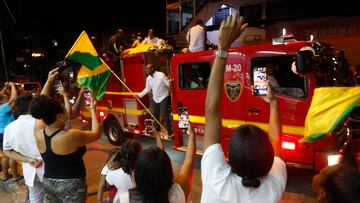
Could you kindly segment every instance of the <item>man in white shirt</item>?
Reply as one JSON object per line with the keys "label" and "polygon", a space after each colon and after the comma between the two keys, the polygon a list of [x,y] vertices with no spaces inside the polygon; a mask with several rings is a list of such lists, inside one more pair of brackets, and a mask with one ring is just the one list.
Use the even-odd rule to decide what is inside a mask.
{"label": "man in white shirt", "polygon": [[206,38],[206,32],[201,19],[197,19],[194,26],[188,31],[186,38],[189,43],[189,48],[190,52],[194,52],[201,51],[205,50]]}
{"label": "man in white shirt", "polygon": [[17,97],[15,101],[15,105],[17,110],[20,115],[18,119],[9,124],[5,129],[4,134],[4,140],[3,145],[4,153],[10,158],[22,162],[23,173],[25,181],[25,183],[29,188],[29,197],[30,203],[42,203],[44,195],[43,190],[43,185],[42,183],[44,171],[44,166],[42,162],[41,157],[36,144],[34,132],[35,119],[29,113],[29,106],[32,99],[32,95],[28,94],[26,95],[22,95]]}
{"label": "man in white shirt", "polygon": [[[164,119],[164,124],[166,129],[169,134],[171,133],[170,121],[168,109],[169,95],[169,90],[171,86],[172,81],[166,77],[164,73],[159,71],[155,71],[155,68],[153,64],[149,64],[145,66],[145,71],[147,75],[145,89],[137,95],[140,99],[151,91],[153,96],[151,104],[151,109],[153,114],[158,121],[161,113]],[[160,130],[159,126],[157,126],[157,129]]]}
{"label": "man in white shirt", "polygon": [[159,39],[157,38],[159,37],[155,37],[154,32],[154,30],[153,29],[149,29],[148,34],[148,35],[142,42],[142,44],[149,44],[156,45]]}
{"label": "man in white shirt", "polygon": [[287,177],[285,162],[281,160],[280,138],[281,132],[281,124],[277,102],[270,85],[267,96],[263,99],[270,104],[270,113],[269,130],[268,134],[258,127],[254,125],[245,124],[237,128],[232,135],[228,147],[229,151],[228,156],[229,160],[229,164],[225,161],[224,154],[220,144],[220,140],[222,124],[221,120],[220,101],[222,96],[223,88],[225,67],[227,59],[227,54],[232,42],[238,38],[247,25],[243,23],[243,19],[236,14],[235,16],[229,16],[226,22],[222,22],[219,31],[219,38],[218,49],[215,53],[216,56],[211,71],[205,107],[205,134],[203,140],[204,155],[201,162],[201,174],[203,187],[201,201],[203,203],[231,203],[235,202],[248,203],[274,203],[279,201],[285,189]]}

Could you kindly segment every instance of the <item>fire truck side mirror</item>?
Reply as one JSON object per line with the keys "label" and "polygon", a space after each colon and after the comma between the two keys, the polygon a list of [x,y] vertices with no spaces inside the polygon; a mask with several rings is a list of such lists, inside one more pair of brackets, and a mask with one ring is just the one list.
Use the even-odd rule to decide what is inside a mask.
{"label": "fire truck side mirror", "polygon": [[308,50],[304,50],[298,52],[295,57],[296,68],[296,72],[299,73],[304,74],[312,71],[314,63],[314,55],[312,51]]}

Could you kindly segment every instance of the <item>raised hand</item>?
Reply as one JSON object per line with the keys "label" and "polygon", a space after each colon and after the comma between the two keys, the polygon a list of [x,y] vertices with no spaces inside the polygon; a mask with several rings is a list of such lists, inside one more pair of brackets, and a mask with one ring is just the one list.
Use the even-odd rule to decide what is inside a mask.
{"label": "raised hand", "polygon": [[276,101],[276,99],[275,95],[273,91],[273,88],[269,81],[267,81],[267,86],[268,86],[267,90],[267,94],[266,96],[262,96],[262,99],[268,103],[270,103]]}
{"label": "raised hand", "polygon": [[237,14],[233,15],[229,15],[227,19],[227,20],[222,22],[220,27],[218,36],[219,36],[218,46],[218,50],[222,50],[227,51],[230,47],[232,42],[236,40],[245,29],[246,28],[248,24],[246,22],[244,25],[244,19]]}
{"label": "raised hand", "polygon": [[56,68],[51,70],[48,74],[48,80],[50,81],[54,81],[57,77],[59,73],[58,71],[59,67]]}

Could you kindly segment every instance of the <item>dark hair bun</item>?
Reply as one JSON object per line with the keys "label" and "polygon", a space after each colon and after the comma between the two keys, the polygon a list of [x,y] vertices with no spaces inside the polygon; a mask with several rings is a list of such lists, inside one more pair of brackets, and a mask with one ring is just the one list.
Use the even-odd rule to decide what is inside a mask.
{"label": "dark hair bun", "polygon": [[242,185],[246,187],[251,187],[258,188],[260,185],[260,181],[257,179],[256,178],[242,177]]}

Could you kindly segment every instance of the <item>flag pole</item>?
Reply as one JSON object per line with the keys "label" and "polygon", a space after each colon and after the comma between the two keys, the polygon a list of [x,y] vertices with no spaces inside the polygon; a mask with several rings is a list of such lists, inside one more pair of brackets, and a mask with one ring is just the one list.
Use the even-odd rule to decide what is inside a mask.
{"label": "flag pole", "polygon": [[[134,93],[131,90],[119,77],[110,67],[108,67],[106,63],[99,57],[101,61],[107,68],[107,69],[111,71],[111,72],[125,88],[131,93]],[[162,129],[164,129],[167,134],[168,134],[168,132],[165,128],[155,117],[141,101],[138,97],[135,97],[137,100],[144,108]],[[68,56],[77,44],[78,42],[82,37],[85,33],[87,39],[89,39],[89,38],[84,30],[79,36],[76,41],[66,55],[63,61],[62,62],[62,67],[65,63],[65,61]],[[91,45],[93,46],[91,42],[90,40]],[[96,53],[96,50],[95,51]]]}
{"label": "flag pole", "polygon": [[[167,134],[168,134],[168,132],[166,128],[161,124],[149,110],[142,102],[139,97],[135,97],[137,100],[144,108],[156,122],[162,129],[164,129]],[[111,68],[107,66],[107,64],[103,61],[104,60],[100,58],[100,59],[102,62],[111,72],[118,80],[129,92],[133,94],[135,92],[131,91],[131,90],[121,79]]]}

